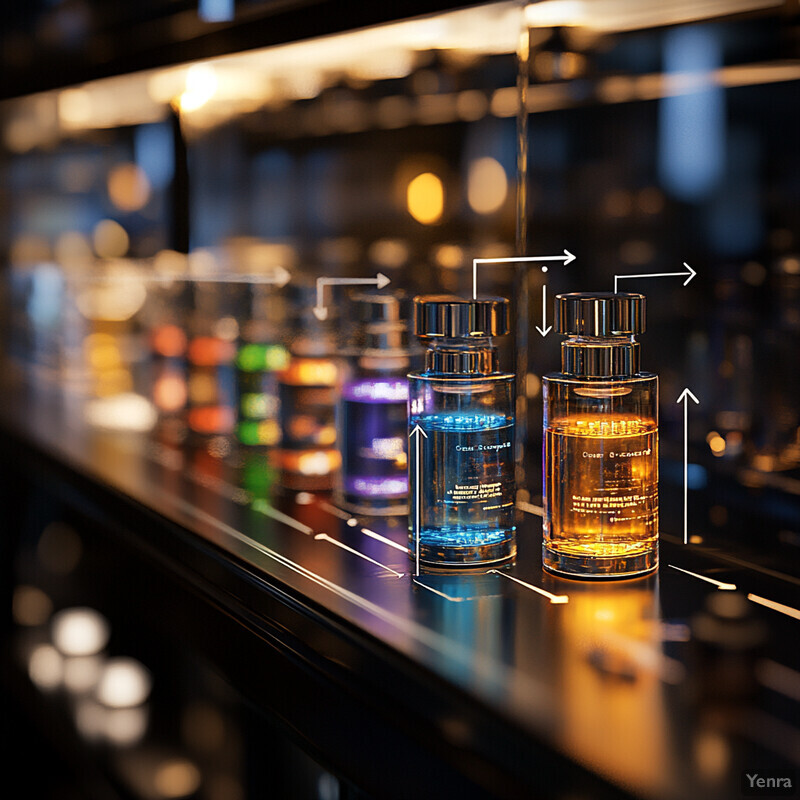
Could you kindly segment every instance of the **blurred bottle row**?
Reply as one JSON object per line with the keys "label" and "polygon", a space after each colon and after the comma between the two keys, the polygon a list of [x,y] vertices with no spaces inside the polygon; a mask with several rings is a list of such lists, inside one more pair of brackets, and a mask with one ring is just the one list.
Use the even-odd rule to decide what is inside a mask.
{"label": "blurred bottle row", "polygon": [[214,456],[225,458],[247,449],[265,453],[264,470],[273,471],[286,489],[316,491],[336,489],[341,503],[354,513],[405,513],[407,501],[407,374],[419,357],[409,329],[410,296],[381,275],[379,280],[361,279],[355,287],[326,286],[319,294],[315,279],[285,269],[297,259],[290,245],[260,246],[258,263],[245,257],[248,273],[227,271],[231,253],[206,251],[191,257],[163,250],[154,261],[118,259],[79,273],[47,263],[11,270],[10,350],[18,363],[61,386],[65,392],[85,399],[85,423],[105,429],[148,432],[169,443],[204,447]]}

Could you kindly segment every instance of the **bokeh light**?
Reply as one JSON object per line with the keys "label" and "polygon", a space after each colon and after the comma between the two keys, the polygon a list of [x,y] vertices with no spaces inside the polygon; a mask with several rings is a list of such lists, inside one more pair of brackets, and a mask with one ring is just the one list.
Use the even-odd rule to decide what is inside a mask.
{"label": "bokeh light", "polygon": [[151,191],[150,183],[144,171],[132,162],[116,165],[109,173],[107,183],[108,192],[112,203],[121,211],[132,212],[142,209],[150,199]]}
{"label": "bokeh light", "polygon": [[97,699],[104,705],[111,708],[127,708],[141,705],[149,695],[152,683],[149,671],[138,661],[132,658],[118,657],[109,660],[106,664],[97,689]]}
{"label": "bokeh light", "polygon": [[418,175],[410,181],[406,190],[408,211],[414,219],[423,224],[430,225],[437,223],[443,215],[445,194],[442,181],[435,173],[426,172]]}
{"label": "bokeh light", "polygon": [[86,607],[76,607],[62,610],[55,614],[52,621],[52,638],[55,645],[62,654],[69,656],[80,656],[93,655],[101,651],[106,645],[110,636],[110,625],[103,615],[93,609]]}

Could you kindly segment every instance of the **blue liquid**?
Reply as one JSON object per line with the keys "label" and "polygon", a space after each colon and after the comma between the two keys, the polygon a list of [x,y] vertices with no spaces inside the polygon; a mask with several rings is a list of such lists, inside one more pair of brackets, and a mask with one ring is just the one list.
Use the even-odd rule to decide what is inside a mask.
{"label": "blue liquid", "polygon": [[[409,430],[418,424],[427,435],[427,439],[420,435],[420,542],[421,560],[445,564],[474,563],[497,560],[511,554],[514,529],[514,425],[511,416],[495,413],[468,413],[453,411],[411,416]],[[417,444],[415,436],[409,447],[412,510],[410,515],[411,547],[413,552],[416,546],[416,519]]]}

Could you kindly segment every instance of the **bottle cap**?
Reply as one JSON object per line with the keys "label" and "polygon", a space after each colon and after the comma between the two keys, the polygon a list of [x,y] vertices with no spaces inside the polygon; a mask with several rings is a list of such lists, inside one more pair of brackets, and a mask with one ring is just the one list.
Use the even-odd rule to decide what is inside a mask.
{"label": "bottle cap", "polygon": [[486,297],[472,300],[446,295],[425,295],[414,298],[414,318],[416,335],[423,338],[439,337],[454,338],[485,337],[508,334],[509,330],[509,300],[498,297]]}
{"label": "bottle cap", "polygon": [[555,319],[554,328],[557,333],[584,336],[603,336],[639,334],[645,332],[645,296],[637,293],[571,293],[557,295],[555,299]]}

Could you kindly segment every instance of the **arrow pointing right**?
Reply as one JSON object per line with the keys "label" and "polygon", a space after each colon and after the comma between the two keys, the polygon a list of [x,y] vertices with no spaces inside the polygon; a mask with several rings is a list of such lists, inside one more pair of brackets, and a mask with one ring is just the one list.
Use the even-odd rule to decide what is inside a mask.
{"label": "arrow pointing right", "polygon": [[420,541],[421,519],[421,446],[422,444],[420,435],[427,440],[428,436],[419,424],[415,423],[414,427],[408,436],[410,440],[415,438],[415,476],[414,501],[414,516],[415,522],[414,527],[415,549],[415,575],[419,577],[420,571]]}
{"label": "arrow pointing right", "polygon": [[158,273],[143,275],[95,275],[77,279],[82,281],[94,283],[122,283],[126,282],[154,284],[179,282],[196,283],[241,284],[285,286],[291,280],[291,274],[283,266],[277,266],[267,272],[254,274],[222,273]]}
{"label": "arrow pointing right", "polygon": [[696,405],[700,402],[693,393],[686,387],[683,391],[676,402],[679,403],[684,402],[684,445],[683,468],[684,496],[684,513],[683,517],[684,525],[684,544],[688,544],[688,402],[690,397]]}
{"label": "arrow pointing right", "polygon": [[623,279],[644,278],[677,276],[686,278],[682,285],[686,286],[697,274],[685,261],[683,265],[689,271],[685,272],[657,273],[624,275],[614,275],[614,293],[616,294],[618,290],[618,280]]}
{"label": "arrow pointing right", "polygon": [[576,259],[576,256],[566,249],[563,250],[564,255],[552,256],[530,256],[499,258],[477,258],[473,259],[473,299],[477,299],[477,265],[482,264],[521,263],[534,262],[561,261],[565,266]]}

